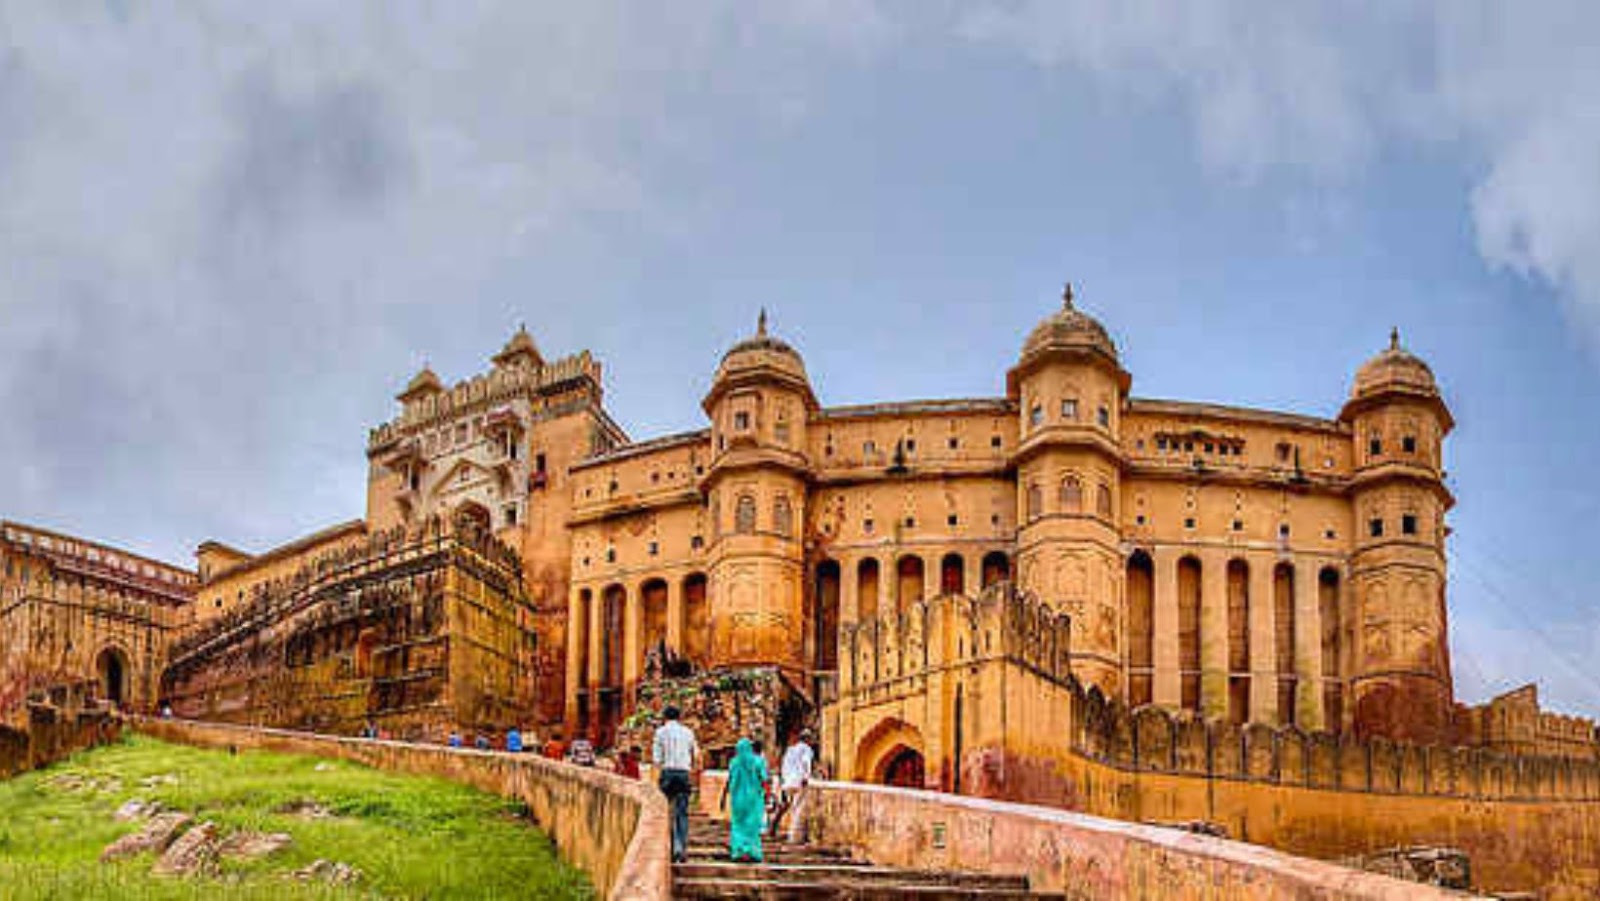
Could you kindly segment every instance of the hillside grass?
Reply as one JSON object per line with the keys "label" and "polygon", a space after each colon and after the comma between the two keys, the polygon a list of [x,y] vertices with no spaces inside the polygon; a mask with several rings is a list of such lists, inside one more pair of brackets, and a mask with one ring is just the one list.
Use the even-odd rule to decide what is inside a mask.
{"label": "hillside grass", "polygon": [[[546,835],[530,825],[522,804],[441,779],[390,774],[350,762],[255,751],[232,753],[171,744],[132,734],[119,743],[84,752],[54,766],[0,783],[0,899],[137,898],[141,899],[426,898],[592,898],[595,893],[585,875],[559,859]],[[209,878],[151,877],[152,854],[103,865],[97,858],[107,844],[142,827],[143,821],[115,823],[113,813],[130,799],[152,800],[219,825],[223,834],[237,830],[290,833],[293,845],[267,858],[251,862],[222,862]],[[286,875],[320,858],[358,867],[363,878],[346,887],[295,881]],[[277,811],[300,801],[325,807],[331,816],[316,819]],[[66,784],[75,777],[89,783],[77,789]]]}

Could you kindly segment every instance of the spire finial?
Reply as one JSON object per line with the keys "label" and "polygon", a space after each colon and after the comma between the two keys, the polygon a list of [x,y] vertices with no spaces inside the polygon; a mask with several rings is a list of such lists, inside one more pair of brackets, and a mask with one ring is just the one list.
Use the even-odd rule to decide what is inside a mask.
{"label": "spire finial", "polygon": [[1072,283],[1068,280],[1064,285],[1062,296],[1064,310],[1073,310],[1074,293]]}
{"label": "spire finial", "polygon": [[759,311],[758,322],[757,337],[767,337],[767,312],[763,306]]}
{"label": "spire finial", "polygon": [[1390,350],[1396,350],[1400,349],[1398,328],[1393,326],[1392,325],[1390,336]]}

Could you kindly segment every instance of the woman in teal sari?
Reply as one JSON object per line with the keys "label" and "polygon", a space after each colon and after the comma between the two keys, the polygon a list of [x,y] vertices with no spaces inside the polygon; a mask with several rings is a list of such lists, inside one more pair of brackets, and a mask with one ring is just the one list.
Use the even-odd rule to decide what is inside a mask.
{"label": "woman in teal sari", "polygon": [[766,791],[768,776],[766,762],[754,752],[750,739],[740,739],[728,771],[727,795],[731,796],[730,825],[730,855],[735,862],[759,862],[763,859],[761,837],[764,827]]}

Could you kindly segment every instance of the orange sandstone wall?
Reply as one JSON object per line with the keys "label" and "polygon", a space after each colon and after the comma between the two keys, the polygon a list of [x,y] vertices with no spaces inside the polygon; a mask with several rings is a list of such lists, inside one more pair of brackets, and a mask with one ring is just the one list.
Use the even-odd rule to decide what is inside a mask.
{"label": "orange sandstone wall", "polygon": [[531,754],[508,754],[408,743],[341,738],[281,730],[184,721],[140,718],[131,723],[136,730],[164,740],[208,747],[233,747],[340,758],[391,771],[442,777],[527,803],[537,824],[550,835],[563,857],[588,873],[598,889],[610,899],[659,899],[671,896],[671,874],[667,844],[668,812],[662,796],[642,782],[544,759]]}

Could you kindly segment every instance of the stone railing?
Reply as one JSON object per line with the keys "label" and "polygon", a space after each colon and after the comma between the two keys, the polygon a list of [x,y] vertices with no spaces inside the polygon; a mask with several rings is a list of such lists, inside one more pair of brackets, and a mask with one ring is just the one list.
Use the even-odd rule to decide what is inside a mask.
{"label": "stone railing", "polygon": [[527,803],[534,822],[551,837],[562,857],[588,874],[601,894],[615,901],[669,898],[671,891],[667,807],[662,795],[643,782],[525,754],[482,751],[421,744],[336,737],[281,730],[188,721],[140,718],[130,721],[134,729],[162,740],[201,746],[252,749],[340,758],[387,771],[437,776]]}
{"label": "stone railing", "polygon": [[[813,781],[803,802],[808,832],[813,842],[848,848],[875,864],[939,871],[1026,875],[1033,891],[1058,892],[1075,899],[1173,898],[1242,899],[1392,899],[1396,901],[1460,898],[1460,894],[1230,840],[1158,826],[1135,824],[1049,808],[932,792],[853,783]],[[702,806],[714,818],[726,818],[716,804],[727,773],[709,770],[701,779]]]}

